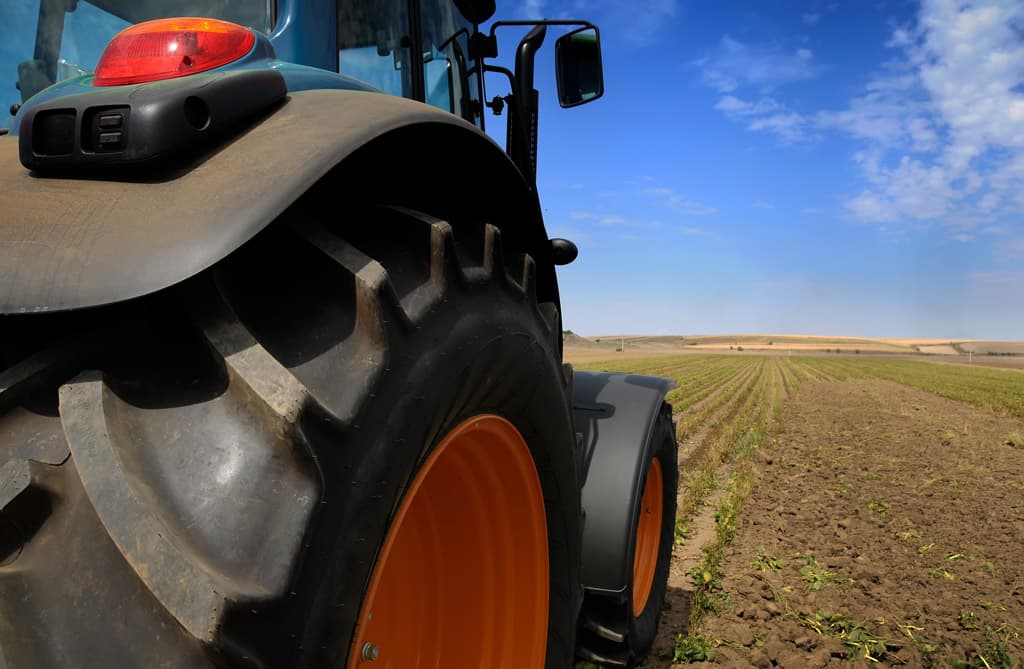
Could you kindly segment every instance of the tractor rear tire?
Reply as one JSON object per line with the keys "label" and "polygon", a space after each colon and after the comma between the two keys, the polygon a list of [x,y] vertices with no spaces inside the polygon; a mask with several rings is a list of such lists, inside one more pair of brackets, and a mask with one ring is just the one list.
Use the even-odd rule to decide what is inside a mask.
{"label": "tractor rear tire", "polygon": [[[239,251],[184,285],[133,302],[63,316],[0,316],[0,647],[7,667],[363,666],[364,660],[395,658],[396,646],[362,635],[371,625],[368,594],[381,579],[388,546],[402,545],[397,519],[414,513],[419,490],[434,530],[404,546],[433,546],[424,561],[462,581],[458,598],[433,581],[407,599],[422,607],[422,615],[396,623],[402,643],[430,637],[444,614],[443,645],[425,640],[422,655],[437,666],[522,666],[522,659],[558,668],[571,666],[581,594],[579,583],[581,516],[568,372],[560,365],[558,309],[553,303],[537,303],[534,260],[521,252],[503,253],[499,228],[476,221],[441,221],[411,209],[371,206],[347,212],[343,222],[310,223],[307,210],[298,205]],[[462,621],[493,617],[527,585],[534,588],[512,622],[474,627],[481,638],[460,637]],[[448,479],[432,477],[438,463],[448,463]],[[474,563],[505,565],[496,571],[467,569]],[[533,506],[533,515],[509,510],[521,503]],[[493,543],[502,554],[474,554]],[[519,473],[506,475],[503,463],[514,461]],[[535,649],[517,655],[517,643]]]}
{"label": "tractor rear tire", "polygon": [[632,667],[647,655],[655,639],[667,589],[668,576],[674,542],[678,478],[678,458],[670,405],[663,403],[651,434],[651,457],[640,489],[641,498],[632,538],[634,563],[629,571],[631,577],[624,592],[618,597],[587,593],[580,619],[579,654],[582,658],[611,666]]}

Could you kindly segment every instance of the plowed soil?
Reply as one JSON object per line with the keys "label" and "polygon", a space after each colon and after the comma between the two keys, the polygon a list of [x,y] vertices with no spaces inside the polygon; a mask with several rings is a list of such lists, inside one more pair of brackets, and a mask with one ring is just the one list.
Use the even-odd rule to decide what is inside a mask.
{"label": "plowed soil", "polygon": [[[845,667],[852,666],[1018,667],[1024,658],[1024,455],[1019,443],[1024,421],[887,381],[871,380],[846,382],[807,381],[785,402],[780,431],[758,456],[757,485],[743,509],[739,529],[726,553],[722,586],[727,597],[717,613],[704,614],[698,632],[717,644],[715,666]],[[675,610],[667,611],[656,649],[645,666],[668,667],[672,640],[688,614],[678,588],[671,598]]]}

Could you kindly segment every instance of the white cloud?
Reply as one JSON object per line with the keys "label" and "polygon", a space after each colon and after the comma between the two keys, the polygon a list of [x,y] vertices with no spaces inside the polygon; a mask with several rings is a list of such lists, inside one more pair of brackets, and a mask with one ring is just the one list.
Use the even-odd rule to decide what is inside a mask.
{"label": "white cloud", "polygon": [[768,210],[775,210],[775,205],[769,202],[763,201],[755,201],[752,205],[753,208]]}
{"label": "white cloud", "polygon": [[546,4],[546,0],[524,0],[522,6],[521,14],[529,19],[539,19],[544,18],[544,8]]}
{"label": "white cloud", "polygon": [[725,113],[731,119],[745,123],[748,129],[754,131],[764,131],[773,133],[786,143],[798,143],[808,139],[809,119],[790,110],[773,98],[763,97],[754,102],[744,100],[732,95],[725,95],[720,98],[715,108]]}
{"label": "white cloud", "polygon": [[622,38],[635,45],[647,45],[657,33],[664,31],[671,26],[672,19],[678,14],[679,0],[650,0],[640,3],[624,3],[613,0],[574,0],[570,3],[562,3],[559,11],[548,11],[549,18],[588,18],[602,27],[602,39]]}
{"label": "white cloud", "polygon": [[896,215],[892,208],[874,193],[866,190],[851,198],[844,203],[849,212],[857,219],[868,222],[882,223],[896,221]]}
{"label": "white cloud", "polygon": [[643,191],[646,195],[651,196],[661,201],[663,205],[675,212],[690,216],[698,216],[711,215],[716,213],[717,209],[680,195],[676,193],[673,189],[664,187],[654,187],[648,188]]}
{"label": "white cloud", "polygon": [[995,249],[995,259],[1001,262],[1008,263],[1024,263],[1024,238],[1017,238],[1004,241]]}
{"label": "white cloud", "polygon": [[[714,108],[751,131],[773,134],[784,144],[810,143],[831,132],[857,139],[863,146],[853,156],[865,183],[842,203],[853,219],[876,223],[936,221],[962,234],[967,220],[972,226],[1024,211],[1024,4],[1018,1],[924,0],[915,21],[908,25],[894,27],[886,44],[896,54],[842,108],[825,110],[805,110],[789,105],[779,90],[783,85],[810,79],[823,70],[807,49],[786,50],[776,45],[744,44],[725,35],[715,52],[700,61],[704,83],[721,93]],[[812,25],[828,7],[811,6],[804,21]]]}
{"label": "white cloud", "polygon": [[715,50],[697,62],[705,83],[722,93],[730,93],[742,87],[751,86],[765,93],[786,84],[814,78],[822,71],[822,67],[815,62],[812,53],[804,48],[790,50],[774,44],[746,44],[724,35]]}
{"label": "white cloud", "polygon": [[[870,114],[855,100],[844,113],[852,134],[872,143],[878,157],[874,164],[862,163],[864,175],[873,185],[871,192],[896,217],[921,220],[997,214],[1004,205],[1020,195],[1024,181],[1024,37],[1019,30],[1024,17],[1024,5],[1006,2],[983,5],[945,0],[925,0],[915,30],[896,29],[889,44],[902,50],[904,57],[900,87],[875,88],[885,94],[876,97]],[[862,193],[846,203],[855,213],[864,202]],[[926,154],[924,158],[908,158],[905,151]]]}

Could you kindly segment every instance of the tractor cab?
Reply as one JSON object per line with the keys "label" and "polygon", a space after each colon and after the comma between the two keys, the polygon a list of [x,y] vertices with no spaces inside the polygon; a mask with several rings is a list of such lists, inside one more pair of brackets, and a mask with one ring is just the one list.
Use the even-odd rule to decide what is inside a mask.
{"label": "tractor cab", "polygon": [[[120,32],[136,24],[175,17],[206,17],[244,26],[258,36],[252,51],[213,69],[218,70],[269,68],[283,73],[289,91],[317,88],[366,88],[423,102],[452,113],[483,129],[486,108],[499,115],[507,108],[506,150],[529,182],[534,180],[536,159],[537,93],[533,87],[534,56],[542,44],[548,25],[571,30],[556,42],[555,53],[559,103],[565,108],[596,100],[603,92],[598,28],[584,21],[493,21],[485,34],[480,26],[491,19],[495,5],[489,0],[338,0],[332,3],[314,3],[297,0],[254,0],[223,2],[212,0],[12,0],[13,29],[8,33],[24,43],[12,43],[10,51],[23,53],[22,61],[0,59],[0,90],[14,117],[30,99],[45,100],[56,83],[78,91],[63,89],[60,95],[94,89],[98,84],[93,75],[105,49]],[[532,28],[517,46],[512,70],[487,61],[498,56],[496,30],[507,27]],[[507,78],[509,94],[486,100],[485,74]],[[169,40],[165,48],[187,50],[188,40]],[[189,61],[175,76],[185,76],[199,70]]]}

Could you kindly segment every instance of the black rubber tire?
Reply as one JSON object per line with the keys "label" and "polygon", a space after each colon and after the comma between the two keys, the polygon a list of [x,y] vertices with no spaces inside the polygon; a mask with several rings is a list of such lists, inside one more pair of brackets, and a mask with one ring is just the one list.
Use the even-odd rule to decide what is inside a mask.
{"label": "black rubber tire", "polygon": [[0,317],[0,645],[8,667],[344,666],[356,617],[389,523],[418,467],[450,429],[472,414],[495,413],[511,421],[529,444],[544,492],[549,545],[550,601],[547,667],[571,666],[581,594],[579,583],[581,516],[567,375],[560,364],[558,311],[553,303],[537,303],[533,260],[519,252],[502,253],[500,230],[479,221],[442,221],[406,209],[386,207],[347,208],[343,223],[309,224],[309,210],[300,205],[225,261],[183,286],[128,304],[57,317]]}
{"label": "black rubber tire", "polygon": [[[674,543],[678,485],[678,449],[671,417],[671,407],[663,402],[650,437],[652,457],[659,460],[662,474],[662,523],[654,578],[644,610],[637,617],[633,613],[633,585],[631,581],[622,595],[615,598],[593,594],[586,595],[580,618],[579,655],[584,659],[611,666],[633,667],[642,660],[650,650],[655,639],[667,589],[668,576]],[[642,494],[646,481],[645,475],[637,494]],[[638,524],[634,518],[633,528]],[[635,534],[631,541],[636,542]]]}

